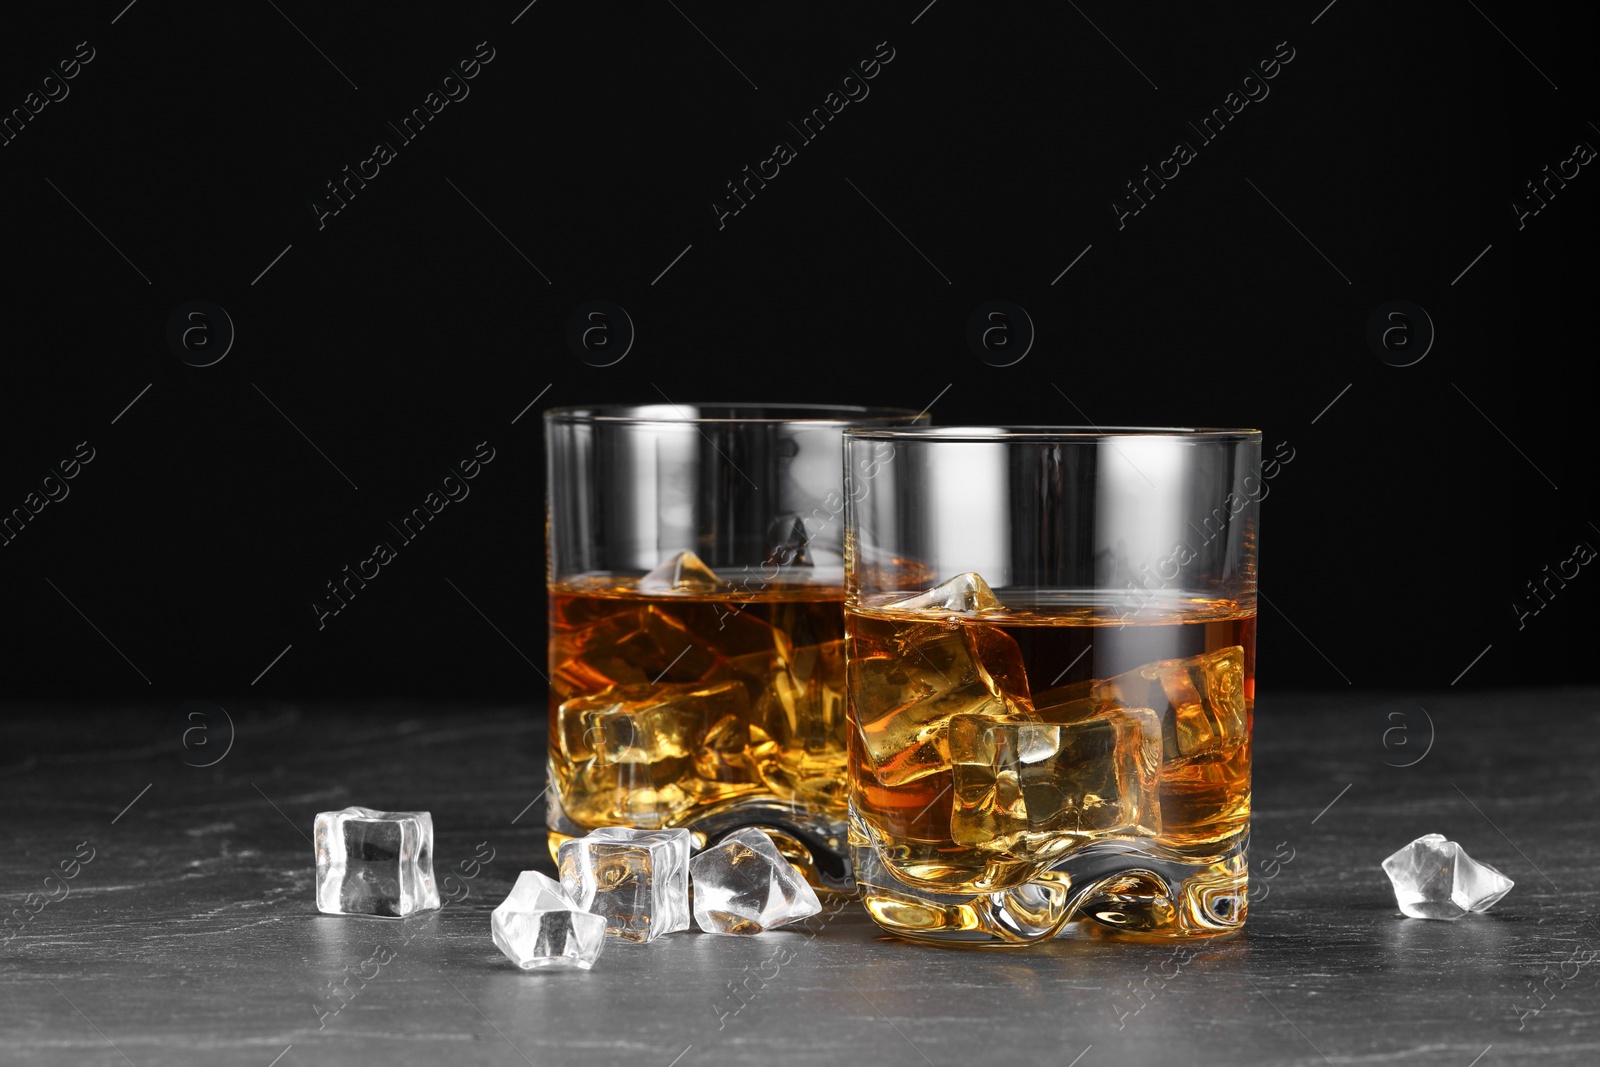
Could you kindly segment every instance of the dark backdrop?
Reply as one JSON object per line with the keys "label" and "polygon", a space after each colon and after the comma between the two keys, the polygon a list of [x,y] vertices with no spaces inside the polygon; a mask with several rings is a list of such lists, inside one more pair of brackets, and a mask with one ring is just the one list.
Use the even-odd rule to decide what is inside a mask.
{"label": "dark backdrop", "polygon": [[[930,406],[935,421],[1255,426],[1294,452],[1263,502],[1260,679],[1266,688],[1406,688],[1586,682],[1596,589],[1574,546],[1600,544],[1589,480],[1596,169],[1574,145],[1600,146],[1591,27],[1564,5],[1482,3],[985,4],[948,0],[862,5],[538,1],[422,5],[107,1],[6,12],[0,43],[0,108],[17,109],[0,150],[5,267],[0,509],[24,508],[0,547],[6,694],[13,699],[93,698],[115,703],[379,697],[543,701],[542,408],[571,403],[778,399]],[[462,499],[320,630],[311,602],[482,441],[495,455]],[[568,317],[590,299],[626,308],[637,337],[620,363],[592,367],[567,342]],[[1025,308],[1036,337],[1020,363],[994,367],[968,346],[968,317],[994,298]],[[734,215],[724,185],[768,158],[781,138],[796,155]],[[1196,152],[1136,215],[1124,184],[1163,164],[1181,138]],[[790,128],[843,84],[854,96],[809,144]],[[436,89],[454,96],[408,143],[391,127]],[[1236,90],[1254,95],[1209,143],[1191,128]],[[325,187],[348,167],[374,173],[337,213]],[[1368,343],[1372,313],[1408,300],[1387,345]],[[1525,585],[1568,562],[1536,615]],[[892,53],[869,80],[840,83],[863,60]],[[1553,171],[1541,211],[1523,187]],[[478,54],[471,80],[440,79]],[[75,478],[44,481],[63,458]],[[180,307],[189,338],[168,335]],[[364,165],[383,140],[394,158]],[[1241,82],[1265,60],[1272,79]]]}

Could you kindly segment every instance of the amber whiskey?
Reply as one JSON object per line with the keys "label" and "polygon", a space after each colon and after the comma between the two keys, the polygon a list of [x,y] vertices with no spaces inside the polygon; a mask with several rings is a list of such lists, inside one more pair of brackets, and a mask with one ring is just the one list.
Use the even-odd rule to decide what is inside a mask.
{"label": "amber whiskey", "polygon": [[609,825],[655,828],[689,824],[700,813],[749,797],[775,798],[799,812],[842,827],[845,814],[846,733],[842,590],[835,586],[769,584],[735,590],[706,572],[698,580],[691,565],[666,587],[633,579],[597,578],[550,588],[550,763],[553,801],[569,824],[580,830]]}
{"label": "amber whiskey", "polygon": [[[1131,902],[1115,918],[1159,935],[1222,932],[1243,922],[1243,847],[1248,835],[1255,611],[1225,602],[1188,600],[1129,618],[1065,598],[1030,603],[1011,597],[1003,610],[983,586],[991,610],[976,601],[957,613],[865,603],[846,611],[851,713],[849,772],[853,803],[851,843],[871,852],[858,873],[869,909],[883,924],[914,936],[982,922],[956,899],[1056,884],[1064,891],[1074,859],[1113,847],[1146,851],[1163,862],[1138,865],[1176,872],[1169,883],[1112,885]],[[1208,901],[1184,905],[1185,878],[1218,901],[1222,885],[1237,886],[1220,919],[1207,913]]]}

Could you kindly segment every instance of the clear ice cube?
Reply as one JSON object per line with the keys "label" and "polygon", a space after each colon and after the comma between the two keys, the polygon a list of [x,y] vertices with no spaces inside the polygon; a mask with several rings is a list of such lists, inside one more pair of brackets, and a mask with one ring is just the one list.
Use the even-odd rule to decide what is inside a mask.
{"label": "clear ice cube", "polygon": [[946,727],[953,715],[969,714],[1000,718],[1018,707],[1029,707],[1028,683],[1020,649],[1015,640],[997,628],[946,623],[918,624],[907,627],[898,637],[898,648],[890,654],[866,656],[853,663],[849,679],[859,720],[858,732],[877,779],[886,786],[900,786],[949,767]]}
{"label": "clear ice cube", "polygon": [[506,899],[492,912],[491,927],[494,944],[521,969],[590,969],[605,946],[605,918],[580,908],[564,894],[559,883],[539,872],[523,871]]}
{"label": "clear ice cube", "polygon": [[881,606],[893,610],[944,613],[972,613],[1003,609],[1002,604],[982,577],[972,571],[958,575],[924,592]]}
{"label": "clear ice cube", "polygon": [[1244,651],[1236,645],[1189,657],[1151,662],[1109,679],[1078,682],[1037,694],[1033,705],[1046,715],[1052,706],[1090,697],[1132,708],[1154,709],[1163,723],[1163,750],[1167,760],[1227,753],[1249,738],[1248,709],[1244,694]]}
{"label": "clear ice cube", "polygon": [[689,865],[694,887],[694,918],[700,929],[713,934],[756,934],[814,916],[822,910],[818,896],[797,869],[782,856],[768,835],[759,828],[750,827],[734,832],[693,858]]}
{"label": "clear ice cube", "polygon": [[557,852],[563,892],[579,907],[604,917],[608,934],[630,941],[645,942],[689,927],[688,876],[691,835],[687,829],[641,830],[618,827],[602,827],[582,838],[564,841]]}
{"label": "clear ice cube", "polygon": [[820,602],[773,601],[768,608],[775,639],[768,650],[729,659],[730,672],[745,683],[751,694],[748,761],[758,774],[757,783],[764,783],[778,798],[821,807],[843,808],[842,781],[838,768],[848,743],[845,709],[844,641],[819,632]]}
{"label": "clear ice cube", "polygon": [[318,813],[315,820],[316,899],[319,911],[334,914],[400,917],[441,907],[432,866],[433,826],[429,812],[386,812],[353,805],[342,810]]}
{"label": "clear ice cube", "polygon": [[771,760],[775,746],[764,730],[736,715],[725,715],[711,726],[694,755],[694,772],[702,781],[727,785],[760,785],[766,764]]}
{"label": "clear ice cube", "polygon": [[723,587],[724,583],[694,552],[682,551],[664,562],[638,580],[637,589],[642,592],[658,593],[667,592],[711,592]]}
{"label": "clear ice cube", "polygon": [[1052,857],[1103,836],[1155,836],[1161,831],[1159,795],[1160,722],[1154,711],[1086,699],[1052,708],[1051,722],[1034,715],[1011,715],[1003,719],[982,715],[956,715],[949,720],[948,737],[953,787],[951,838],[957,844],[1036,858]]}
{"label": "clear ice cube", "polygon": [[1515,884],[1492,866],[1471,859],[1460,845],[1438,834],[1429,834],[1418,838],[1385,859],[1382,865],[1391,882],[1401,911],[1412,918],[1455,920],[1470,912],[1484,912],[1501,899]]}
{"label": "clear ice cube", "polygon": [[[636,605],[592,622],[580,634],[564,637],[565,647],[552,653],[554,679],[567,692],[597,692],[609,686],[690,683],[704,680],[717,664],[719,651],[708,644],[706,634],[721,636],[714,624],[697,634],[677,618],[651,605]],[[716,608],[710,603],[703,605],[714,621]]]}

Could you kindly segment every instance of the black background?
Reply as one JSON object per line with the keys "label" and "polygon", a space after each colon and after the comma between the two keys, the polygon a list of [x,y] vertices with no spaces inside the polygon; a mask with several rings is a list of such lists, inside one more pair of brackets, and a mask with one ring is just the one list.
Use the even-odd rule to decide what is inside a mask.
{"label": "black background", "polygon": [[[1599,147],[1591,26],[1562,5],[1458,4],[996,5],[946,0],[867,5],[674,3],[212,4],[114,0],[8,12],[0,47],[0,109],[16,106],[85,39],[96,56],[0,153],[5,252],[0,507],[7,514],[82,440],[96,458],[0,552],[7,696],[161,703],[384,697],[543,702],[542,408],[594,402],[836,401],[931,407],[934,421],[1254,426],[1294,451],[1262,507],[1261,691],[1572,683],[1588,679],[1596,578],[1585,569],[1520,629],[1512,601],[1581,541],[1600,546],[1590,487],[1596,168],[1588,165],[1520,229],[1511,201],[1580,140]],[[482,440],[496,458],[399,558],[320,630],[310,603]],[[626,307],[638,338],[621,363],[590,367],[566,345],[567,316],[591,298]],[[1020,364],[991,367],[967,348],[967,316],[991,298],[1024,306],[1038,337]],[[1366,343],[1369,314],[1395,298],[1424,306],[1438,337],[1421,363],[1390,367]],[[238,333],[225,360],[197,369],[168,348],[168,317],[193,298],[225,307]],[[495,57],[410,145],[388,130],[482,41]],[[1187,131],[1285,40],[1295,56],[1211,145]],[[810,145],[787,131],[882,41],[895,55]],[[1120,229],[1110,202],[1184,137],[1199,156]],[[798,157],[720,229],[711,201],[783,138]],[[384,139],[398,156],[320,228],[310,202]]]}

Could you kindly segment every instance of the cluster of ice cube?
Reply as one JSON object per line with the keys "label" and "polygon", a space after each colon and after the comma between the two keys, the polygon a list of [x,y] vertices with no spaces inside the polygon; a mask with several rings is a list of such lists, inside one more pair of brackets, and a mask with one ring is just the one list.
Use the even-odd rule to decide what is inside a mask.
{"label": "cluster of ice cube", "polygon": [[[1160,833],[1159,777],[1170,763],[1230,750],[1248,739],[1241,646],[1151,663],[1121,675],[1031,693],[1016,641],[993,627],[964,627],[919,635],[913,651],[932,673],[908,669],[901,656],[867,656],[858,661],[852,682],[894,695],[888,715],[858,723],[864,753],[882,784],[897,787],[948,767],[952,780],[950,840],[960,846],[1043,860],[1104,835],[1153,836]],[[559,881],[525,870],[491,917],[495,945],[520,968],[591,968],[610,937],[642,943],[689,928],[691,880],[694,922],[706,933],[744,935],[775,929],[820,913],[816,892],[761,829],[739,829],[693,857],[690,830],[604,827],[560,845]],[[392,812],[354,806],[315,816],[316,906],[324,913],[398,918],[441,907],[432,867],[433,823],[429,812]],[[1451,920],[1490,908],[1514,886],[1511,880],[1436,833],[1419,838],[1382,862],[1407,916]],[[655,763],[663,754],[642,749],[672,747],[676,759],[704,759],[684,739],[648,720],[653,709],[644,699],[629,718],[579,715],[563,726],[562,743],[577,749],[601,744]],[[890,607],[941,614],[991,613],[1005,610],[981,577],[970,572]]]}
{"label": "cluster of ice cube", "polygon": [[[690,879],[694,886],[694,920],[704,932],[724,934],[755,934],[817,915],[822,908],[814,890],[760,828],[735,831],[691,860],[692,836],[687,829],[649,830],[605,826],[582,838],[563,842],[558,855],[560,882],[534,871],[522,871],[510,893],[492,913],[491,930],[496,946],[520,968],[591,968],[609,937],[643,943],[690,927]],[[399,917],[441,907],[432,867],[433,826],[428,812],[388,812],[354,806],[340,811],[319,813],[315,823],[316,893],[319,910],[333,914]]]}
{"label": "cluster of ice cube", "polygon": [[981,576],[968,572],[885,608],[942,617],[903,632],[902,647],[855,661],[850,679],[858,709],[884,708],[880,716],[862,715],[859,738],[877,779],[893,788],[948,770],[952,777],[951,842],[1015,858],[1047,860],[1102,836],[1157,836],[1161,832],[1160,779],[1180,760],[1220,756],[1248,739],[1248,718],[1243,691],[1243,649],[1239,645],[1188,658],[1153,662],[1112,678],[1031,691],[1019,645],[996,626],[949,626],[943,616],[995,616],[1006,609]]}
{"label": "cluster of ice cube", "polygon": [[639,944],[690,928],[690,878],[694,889],[694,920],[707,933],[756,934],[817,914],[822,909],[814,891],[758,827],[737,831],[691,859],[692,836],[686,829],[648,830],[607,827],[563,843],[559,850],[560,884],[534,872],[524,872],[512,894],[495,910],[492,922],[495,944],[520,967],[573,966],[589,969],[609,936]]}
{"label": "cluster of ice cube", "polygon": [[776,601],[763,611],[736,610],[708,596],[735,590],[690,551],[676,554],[637,581],[635,589],[660,600],[613,600],[553,630],[551,655],[556,749],[552,754],[565,814],[580,826],[622,824],[650,829],[674,825],[687,811],[737,793],[763,791],[810,806],[832,807],[843,817],[842,770],[845,754],[844,705],[844,643],[834,630],[815,626],[818,601]]}

